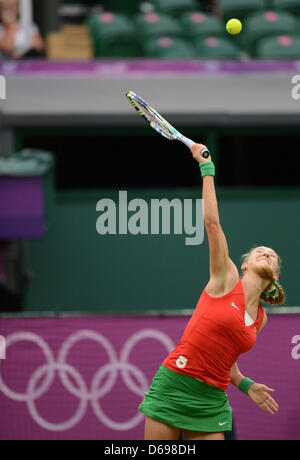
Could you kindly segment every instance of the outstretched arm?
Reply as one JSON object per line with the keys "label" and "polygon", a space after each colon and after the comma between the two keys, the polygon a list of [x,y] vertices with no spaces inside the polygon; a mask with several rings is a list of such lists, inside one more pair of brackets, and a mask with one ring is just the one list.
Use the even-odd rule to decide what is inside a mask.
{"label": "outstretched arm", "polygon": [[231,383],[238,388],[241,382],[245,377],[246,376],[242,375],[237,364],[237,362],[235,362],[231,369],[230,377],[231,379]]}
{"label": "outstretched arm", "polygon": [[[218,207],[214,181],[214,177],[210,175],[203,177],[203,184],[202,197],[204,205],[204,221],[209,243],[210,269],[210,281],[207,287],[207,291],[212,295],[222,295],[228,288],[232,289],[234,285],[238,283],[239,274],[235,264],[230,260],[227,242],[223,231],[220,222]],[[205,146],[198,144],[191,145],[191,150],[193,158],[200,164],[211,162],[211,156],[206,159],[201,156],[201,152]]]}

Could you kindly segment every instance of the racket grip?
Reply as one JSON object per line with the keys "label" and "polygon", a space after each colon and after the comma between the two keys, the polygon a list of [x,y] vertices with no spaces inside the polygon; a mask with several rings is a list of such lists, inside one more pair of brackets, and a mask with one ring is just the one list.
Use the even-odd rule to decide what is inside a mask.
{"label": "racket grip", "polygon": [[[180,140],[188,147],[190,148],[195,142],[184,136],[182,136]],[[202,157],[204,158],[208,158],[210,155],[210,153],[208,149],[203,149],[201,152]]]}

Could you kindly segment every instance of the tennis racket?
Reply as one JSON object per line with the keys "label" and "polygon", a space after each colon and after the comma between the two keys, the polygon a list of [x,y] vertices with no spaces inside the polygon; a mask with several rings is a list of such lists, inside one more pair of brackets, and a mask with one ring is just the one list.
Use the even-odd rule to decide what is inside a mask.
{"label": "tennis racket", "polygon": [[[169,140],[177,140],[183,143],[188,147],[191,147],[195,142],[184,136],[178,131],[169,123],[152,107],[144,100],[139,96],[131,91],[126,94],[126,96],[129,102],[146,121],[150,126],[163,136]],[[209,150],[203,149],[200,154],[205,158],[208,158],[210,154]]]}

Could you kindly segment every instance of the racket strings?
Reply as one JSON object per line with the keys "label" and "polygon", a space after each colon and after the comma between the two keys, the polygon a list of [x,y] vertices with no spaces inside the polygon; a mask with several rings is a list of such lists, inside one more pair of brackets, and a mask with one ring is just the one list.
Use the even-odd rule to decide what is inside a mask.
{"label": "racket strings", "polygon": [[142,105],[139,102],[135,101],[135,105],[136,104],[138,108],[150,122],[154,122],[158,124],[159,124],[155,116],[147,109]]}
{"label": "racket strings", "polygon": [[160,117],[152,112],[151,108],[145,106],[141,104],[136,100],[135,99],[135,104],[140,112],[144,115],[145,119],[146,117],[150,123],[154,123],[156,125],[156,129],[165,137],[170,140],[172,140],[176,138],[169,130],[164,121],[160,119]]}

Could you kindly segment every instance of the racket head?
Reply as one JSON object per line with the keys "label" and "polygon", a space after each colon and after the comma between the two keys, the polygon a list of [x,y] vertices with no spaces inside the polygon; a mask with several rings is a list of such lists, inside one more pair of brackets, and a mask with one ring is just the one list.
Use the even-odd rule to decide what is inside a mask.
{"label": "racket head", "polygon": [[152,107],[143,99],[132,91],[130,91],[125,95],[130,103],[145,120],[150,126],[163,136],[169,140],[176,140],[180,138],[180,133],[171,125]]}

